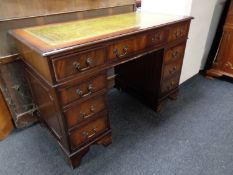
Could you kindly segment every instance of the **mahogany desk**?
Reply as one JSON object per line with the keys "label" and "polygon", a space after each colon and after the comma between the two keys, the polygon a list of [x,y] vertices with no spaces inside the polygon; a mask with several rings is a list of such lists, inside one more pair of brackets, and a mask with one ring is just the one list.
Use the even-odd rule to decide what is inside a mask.
{"label": "mahogany desk", "polygon": [[107,98],[107,70],[111,68],[115,67],[116,80],[116,87],[131,92],[135,92],[141,96],[154,110],[159,111],[163,102],[168,98],[176,98],[178,90],[180,76],[185,48],[190,25],[191,17],[181,17],[156,14],[134,12],[126,14],[55,24],[15,30],[9,32],[16,40],[17,46],[20,53],[25,64],[26,75],[30,83],[34,101],[38,107],[40,121],[48,128],[55,137],[66,156],[70,164],[74,167],[79,165],[82,158],[87,152],[92,144],[102,144],[106,146],[112,142],[111,131],[108,117]]}

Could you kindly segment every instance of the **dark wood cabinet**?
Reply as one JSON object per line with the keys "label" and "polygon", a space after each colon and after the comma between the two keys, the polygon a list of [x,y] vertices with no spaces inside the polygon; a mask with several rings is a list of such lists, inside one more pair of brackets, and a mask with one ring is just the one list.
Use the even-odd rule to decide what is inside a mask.
{"label": "dark wood cabinet", "polygon": [[221,40],[217,54],[211,69],[207,71],[207,77],[211,78],[214,77],[220,77],[224,75],[226,76],[233,77],[233,2],[232,0],[228,11],[228,12],[224,27],[223,28],[223,32]]}
{"label": "dark wood cabinet", "polygon": [[163,103],[166,99],[176,96],[179,88],[179,82],[186,42],[188,34],[191,17],[181,17],[140,13],[125,14],[71,22],[62,24],[56,24],[16,30],[10,32],[12,36],[16,39],[17,46],[25,64],[26,76],[30,83],[34,101],[37,105],[41,123],[46,126],[57,139],[62,149],[73,167],[78,166],[82,158],[89,149],[92,144],[101,144],[106,146],[112,143],[112,138],[110,125],[108,117],[107,100],[107,70],[111,68],[115,68],[116,78],[116,87],[122,89],[132,92],[134,91],[143,96],[145,101],[156,111],[160,110]]}

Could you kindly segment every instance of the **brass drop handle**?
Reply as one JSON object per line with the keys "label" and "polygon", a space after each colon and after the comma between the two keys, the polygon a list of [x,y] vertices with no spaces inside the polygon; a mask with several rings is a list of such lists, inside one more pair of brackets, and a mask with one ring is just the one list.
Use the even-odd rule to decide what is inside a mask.
{"label": "brass drop handle", "polygon": [[83,91],[79,89],[76,90],[76,92],[79,96],[83,98],[84,97],[90,96],[93,92],[93,88],[94,89],[92,84],[89,84],[88,87],[88,92],[85,94],[83,94]]}
{"label": "brass drop handle", "polygon": [[182,36],[182,29],[181,29],[175,32],[176,39],[177,38]]}
{"label": "brass drop handle", "polygon": [[163,40],[163,36],[159,33],[156,33],[154,37],[151,38],[151,42],[154,43],[155,43],[156,40],[161,41]]}
{"label": "brass drop handle", "polygon": [[113,51],[113,52],[118,58],[122,58],[123,57],[128,53],[128,48],[130,48],[126,45],[125,45],[122,50],[124,51],[121,53],[120,53],[116,47]]}
{"label": "brass drop handle", "polygon": [[92,112],[89,114],[83,113],[85,112],[80,112],[80,117],[83,117],[81,118],[86,119],[92,116],[95,112],[95,110],[96,110],[94,105],[91,105],[90,111]]}
{"label": "brass drop handle", "polygon": [[177,58],[179,53],[180,52],[176,51],[172,53],[172,57],[175,58]]}
{"label": "brass drop handle", "polygon": [[171,75],[172,74],[175,73],[177,69],[177,67],[175,65],[172,69],[172,70],[169,71]]}
{"label": "brass drop handle", "polygon": [[156,33],[155,35],[158,40],[161,41],[163,40],[163,35],[160,34],[162,33]]}
{"label": "brass drop handle", "polygon": [[93,61],[91,57],[90,57],[86,59],[86,63],[87,67],[81,68],[81,64],[79,62],[75,61],[73,64],[73,65],[75,68],[76,69],[81,72],[85,71],[89,69],[90,69],[91,65],[92,65]]}
{"label": "brass drop handle", "polygon": [[152,43],[155,43],[155,37],[152,37],[151,40]]}
{"label": "brass drop handle", "polygon": [[90,132],[84,131],[83,130],[82,135],[87,138],[88,138],[88,139],[92,137],[97,133],[97,129],[95,128],[92,129],[92,134],[88,133]]}

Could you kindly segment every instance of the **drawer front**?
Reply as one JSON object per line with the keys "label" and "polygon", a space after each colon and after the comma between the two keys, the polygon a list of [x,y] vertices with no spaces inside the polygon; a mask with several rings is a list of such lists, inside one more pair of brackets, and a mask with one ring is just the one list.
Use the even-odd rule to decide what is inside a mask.
{"label": "drawer front", "polygon": [[108,59],[112,61],[117,61],[122,59],[131,55],[135,52],[137,52],[146,48],[148,40],[147,35],[136,35],[138,36],[128,38],[126,39],[119,40],[114,42],[108,48]]}
{"label": "drawer front", "polygon": [[148,34],[147,38],[148,36],[147,40],[148,38],[148,46],[158,46],[164,44],[167,40],[167,35],[168,37],[167,33],[168,33],[167,29],[163,28],[164,29],[161,29],[154,31],[149,34]]}
{"label": "drawer front", "polygon": [[106,104],[105,99],[106,99],[105,95],[100,95],[95,97],[94,97],[82,103],[77,103],[79,104],[75,105],[66,111],[64,112],[68,127],[70,129],[84,121],[88,119],[91,119],[93,116],[102,111],[105,110],[106,106]]}
{"label": "drawer front", "polygon": [[87,71],[102,65],[104,64],[106,59],[106,55],[105,48],[100,48],[98,49],[89,51],[78,54],[71,55],[64,57],[60,59],[53,60],[53,67],[55,72],[55,76],[57,80],[58,81],[71,76],[83,73]]}
{"label": "drawer front", "polygon": [[104,116],[101,116],[95,120],[79,128],[78,128],[70,133],[70,137],[69,135],[71,145],[71,149],[74,150],[80,146],[82,144],[92,140],[97,136],[102,133],[108,129],[108,120],[106,114],[101,114]]}
{"label": "drawer front", "polygon": [[174,25],[170,27],[169,37],[168,37],[169,39],[167,40],[172,41],[185,37],[187,37],[189,28],[189,22],[184,22],[182,23],[181,23]]}
{"label": "drawer front", "polygon": [[85,81],[77,85],[67,87],[59,89],[59,97],[62,104],[62,105],[66,105],[71,102],[76,101],[74,100],[84,99],[88,97],[93,96],[94,93],[103,89],[106,88],[106,75],[100,75],[93,78]]}
{"label": "drawer front", "polygon": [[180,74],[182,66],[182,59],[180,59],[170,64],[168,64],[164,66],[162,79],[165,80],[170,78],[178,74]]}
{"label": "drawer front", "polygon": [[165,94],[178,87],[179,85],[179,80],[180,76],[179,74],[177,75],[173,78],[169,79],[171,80],[164,81],[162,82],[161,87],[161,94]]}
{"label": "drawer front", "polygon": [[166,64],[170,64],[172,62],[179,60],[183,60],[185,49],[185,45],[187,44],[183,43],[179,45],[168,49],[165,51],[164,62]]}

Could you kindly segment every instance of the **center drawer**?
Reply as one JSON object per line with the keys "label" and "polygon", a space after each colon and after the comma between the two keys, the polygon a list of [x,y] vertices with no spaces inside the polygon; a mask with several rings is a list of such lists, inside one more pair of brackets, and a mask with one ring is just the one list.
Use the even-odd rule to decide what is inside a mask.
{"label": "center drawer", "polygon": [[167,29],[163,28],[160,29],[152,30],[149,32],[145,34],[138,34],[134,36],[128,37],[125,39],[117,40],[113,42],[108,47],[108,59],[110,59],[112,61],[117,61],[121,59],[125,58],[141,51],[147,48],[160,46],[162,44],[166,42],[167,38]]}
{"label": "center drawer", "polygon": [[62,104],[62,105],[66,105],[76,100],[83,99],[94,95],[95,93],[96,92],[106,88],[107,84],[107,81],[106,76],[104,73],[93,78],[85,80],[75,85],[73,85],[61,88],[58,91],[59,97]]}
{"label": "center drawer", "polygon": [[76,129],[70,133],[69,137],[71,145],[71,149],[74,150],[80,146],[81,146],[81,144],[85,143],[92,140],[98,136],[98,135],[102,133],[108,129],[109,129],[107,115],[106,113],[102,113],[104,114],[100,114],[100,116],[96,119],[93,121],[88,123],[81,127]]}
{"label": "center drawer", "polygon": [[137,35],[137,36],[125,39],[115,41],[115,42],[108,47],[108,59],[110,59],[112,61],[118,61],[118,60],[129,56],[135,52],[141,50],[145,48],[147,44],[147,36],[145,35]]}

